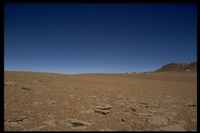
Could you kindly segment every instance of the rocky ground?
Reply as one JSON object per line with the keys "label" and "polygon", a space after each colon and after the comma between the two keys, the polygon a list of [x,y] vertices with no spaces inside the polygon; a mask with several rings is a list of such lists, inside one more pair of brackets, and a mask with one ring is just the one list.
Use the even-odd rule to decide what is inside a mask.
{"label": "rocky ground", "polygon": [[162,72],[139,74],[84,74],[70,75],[45,73],[27,72],[4,72],[4,130],[7,131],[197,131],[197,72],[187,72]]}

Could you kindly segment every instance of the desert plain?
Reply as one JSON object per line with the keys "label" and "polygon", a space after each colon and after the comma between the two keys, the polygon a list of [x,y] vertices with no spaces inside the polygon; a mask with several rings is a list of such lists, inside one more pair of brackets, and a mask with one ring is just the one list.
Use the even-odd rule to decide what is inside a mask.
{"label": "desert plain", "polygon": [[111,74],[107,73],[80,74],[60,74],[52,73],[30,72],[4,71],[4,131],[197,131],[197,71],[165,72],[141,73],[137,74]]}

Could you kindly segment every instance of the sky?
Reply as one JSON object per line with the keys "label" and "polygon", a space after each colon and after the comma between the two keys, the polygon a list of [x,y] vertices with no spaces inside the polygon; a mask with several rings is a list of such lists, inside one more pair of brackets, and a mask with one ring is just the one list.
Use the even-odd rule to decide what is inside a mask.
{"label": "sky", "polygon": [[197,4],[34,4],[8,4],[4,6],[4,71],[28,71],[61,73],[66,74],[89,73],[114,73],[137,72],[154,71],[166,64],[171,63],[183,63],[197,61]]}

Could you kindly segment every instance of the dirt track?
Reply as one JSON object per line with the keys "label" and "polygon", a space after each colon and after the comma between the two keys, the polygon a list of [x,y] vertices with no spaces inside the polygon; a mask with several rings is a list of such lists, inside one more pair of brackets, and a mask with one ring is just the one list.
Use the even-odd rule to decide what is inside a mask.
{"label": "dirt track", "polygon": [[71,75],[29,72],[4,72],[4,131],[79,131],[136,131],[197,131],[197,72],[190,72],[163,72],[139,74],[83,74]]}

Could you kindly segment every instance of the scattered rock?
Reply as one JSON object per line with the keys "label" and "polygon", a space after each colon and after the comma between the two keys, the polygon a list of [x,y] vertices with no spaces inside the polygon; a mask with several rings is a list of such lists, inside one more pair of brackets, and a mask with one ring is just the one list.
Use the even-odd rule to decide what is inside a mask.
{"label": "scattered rock", "polygon": [[[186,95],[181,93],[173,93],[173,91],[169,92],[169,94],[173,94],[177,99],[169,101],[172,98],[167,98],[168,94],[166,90],[154,93],[154,89],[148,91],[133,89],[134,93],[130,90],[131,84],[127,86],[120,85],[119,88],[113,84],[104,84],[102,88],[107,88],[113,86],[110,90],[110,97],[108,97],[109,93],[104,94],[105,90],[93,89],[94,88],[101,88],[99,83],[95,85],[91,78],[91,84],[94,85],[91,90],[88,89],[90,84],[89,82],[84,82],[86,92],[83,93],[84,90],[73,90],[75,86],[73,86],[69,89],[65,91],[65,87],[69,85],[77,77],[75,76],[70,80],[66,79],[66,83],[59,78],[57,79],[60,86],[61,87],[57,90],[51,88],[58,86],[53,83],[50,84],[41,82],[33,83],[33,80],[37,80],[38,78],[33,79],[32,81],[28,81],[29,77],[23,77],[23,79],[18,79],[8,82],[4,82],[4,87],[6,91],[6,94],[4,106],[5,107],[4,126],[6,130],[22,130],[27,131],[31,129],[35,131],[50,130],[83,130],[88,129],[94,130],[107,131],[106,127],[110,128],[114,130],[118,127],[118,131],[126,130],[135,131],[147,131],[156,128],[163,131],[182,131],[195,130],[197,123],[197,104],[193,92]],[[173,85],[168,88],[179,88],[179,86],[175,84],[177,82],[169,82]],[[22,115],[32,117],[26,121],[22,119]],[[121,93],[120,88],[128,89]],[[8,119],[15,119],[15,121],[8,122]],[[69,117],[77,119],[66,119],[66,116]],[[38,110],[38,106],[45,107]],[[14,87],[15,83],[12,82],[17,82],[17,87]],[[25,86],[23,85],[30,85],[30,88]],[[44,93],[48,93],[48,95],[43,96]],[[139,84],[139,80],[134,81]],[[81,82],[77,82],[80,87]],[[11,90],[8,88],[17,88]],[[179,112],[181,116],[177,116]],[[90,129],[88,125],[92,125]],[[101,106],[100,102],[104,103]],[[163,108],[159,106],[162,104]],[[10,78],[14,80],[14,77]],[[31,82],[31,85],[27,84]],[[43,85],[47,87],[45,89]],[[191,90],[187,90],[189,93]],[[58,119],[54,121],[53,119]],[[57,106],[50,106],[55,105]]]}

